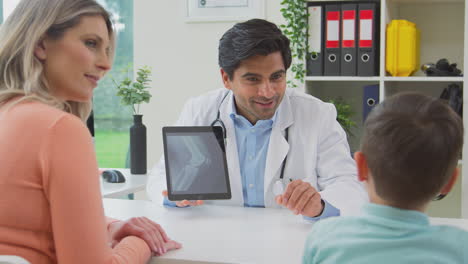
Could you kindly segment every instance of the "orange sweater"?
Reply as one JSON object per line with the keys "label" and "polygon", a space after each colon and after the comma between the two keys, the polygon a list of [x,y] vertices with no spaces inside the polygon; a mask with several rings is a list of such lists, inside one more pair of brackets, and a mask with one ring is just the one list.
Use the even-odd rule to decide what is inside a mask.
{"label": "orange sweater", "polygon": [[144,241],[136,237],[125,237],[114,249],[110,248],[100,190],[98,168],[91,136],[82,121],[72,115],[38,102],[27,102],[18,104],[7,110],[3,107],[0,108],[0,255],[18,255],[35,264],[46,263],[145,263],[150,257],[150,249]]}

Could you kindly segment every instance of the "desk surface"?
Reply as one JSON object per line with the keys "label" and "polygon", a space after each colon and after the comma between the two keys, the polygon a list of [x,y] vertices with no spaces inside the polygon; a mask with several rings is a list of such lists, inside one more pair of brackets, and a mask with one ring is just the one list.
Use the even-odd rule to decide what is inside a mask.
{"label": "desk surface", "polygon": [[151,263],[199,263],[300,263],[304,244],[308,231],[312,225],[298,216],[294,216],[288,210],[215,206],[204,206],[188,208],[166,208],[147,201],[132,201],[126,200],[104,199],[104,207],[107,216],[122,219],[138,216],[145,216],[162,225],[169,237],[183,244],[183,248],[175,251],[171,251],[160,257],[155,257]]}
{"label": "desk surface", "polygon": [[[271,209],[215,206],[204,206],[189,208],[166,208],[148,201],[136,201],[109,199],[104,199],[104,207],[107,216],[122,219],[138,216],[145,216],[161,224],[171,238],[183,244],[183,249],[169,252],[161,257],[154,257],[151,263],[204,263],[301,263],[302,253],[306,237],[313,224],[304,221],[300,216],[293,216],[288,210],[280,209]],[[438,225],[442,224],[456,226],[468,230],[468,219],[430,218],[431,223]]]}
{"label": "desk surface", "polygon": [[125,177],[126,181],[123,183],[109,183],[104,180],[100,175],[101,189],[101,193],[104,198],[116,198],[140,191],[145,190],[147,182],[148,176],[145,174],[139,175],[131,174],[129,169],[115,169],[122,172]]}

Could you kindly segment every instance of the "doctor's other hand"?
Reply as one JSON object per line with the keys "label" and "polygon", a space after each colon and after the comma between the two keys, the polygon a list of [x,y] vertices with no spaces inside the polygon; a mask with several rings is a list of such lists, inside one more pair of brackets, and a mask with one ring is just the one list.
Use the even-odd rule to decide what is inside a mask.
{"label": "doctor's other hand", "polygon": [[117,221],[110,224],[108,228],[110,236],[111,246],[113,247],[121,241],[124,238],[128,236],[135,236],[140,238],[146,242],[154,255],[162,255],[170,250],[182,248],[181,244],[170,239],[160,225],[145,217],[134,217],[124,221]]}
{"label": "doctor's other hand", "polygon": [[[175,203],[177,207],[197,206],[201,205],[205,202],[202,200],[195,200],[197,201],[189,200],[183,200],[181,201],[176,201]],[[163,197],[167,198],[168,197],[168,193],[167,190],[164,190],[162,193]]]}
{"label": "doctor's other hand", "polygon": [[322,201],[320,193],[309,183],[301,180],[294,180],[288,184],[285,192],[281,195],[276,196],[275,200],[279,205],[283,205],[296,214],[301,214],[308,217],[316,217],[322,214],[324,208],[324,204]]}

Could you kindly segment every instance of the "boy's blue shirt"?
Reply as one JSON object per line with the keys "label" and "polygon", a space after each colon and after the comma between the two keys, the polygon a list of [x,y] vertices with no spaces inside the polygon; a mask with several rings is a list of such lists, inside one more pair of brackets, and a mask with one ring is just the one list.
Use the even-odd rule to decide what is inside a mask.
{"label": "boy's blue shirt", "polygon": [[357,263],[361,264],[372,263],[442,263],[446,264],[457,263],[468,263],[468,232],[454,227],[446,226],[431,226],[427,215],[417,211],[405,210],[371,203],[364,205],[362,216],[339,217],[327,219],[315,223],[306,241],[303,258],[303,263]]}

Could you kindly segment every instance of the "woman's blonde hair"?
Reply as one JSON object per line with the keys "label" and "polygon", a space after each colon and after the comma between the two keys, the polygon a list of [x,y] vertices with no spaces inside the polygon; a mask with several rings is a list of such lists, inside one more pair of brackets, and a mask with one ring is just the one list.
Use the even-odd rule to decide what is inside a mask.
{"label": "woman's blonde hair", "polygon": [[109,13],[100,5],[93,0],[22,0],[0,28],[0,108],[13,98],[19,96],[24,97],[19,101],[28,100],[37,100],[75,115],[83,120],[87,119],[91,110],[91,102],[80,102],[64,101],[52,95],[43,73],[43,67],[41,61],[35,57],[34,52],[36,45],[45,37],[60,39],[68,29],[78,25],[82,16],[102,16],[105,21],[109,33],[110,43],[110,59],[113,59],[115,43],[114,31]]}

